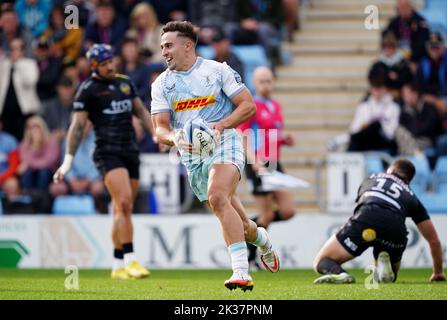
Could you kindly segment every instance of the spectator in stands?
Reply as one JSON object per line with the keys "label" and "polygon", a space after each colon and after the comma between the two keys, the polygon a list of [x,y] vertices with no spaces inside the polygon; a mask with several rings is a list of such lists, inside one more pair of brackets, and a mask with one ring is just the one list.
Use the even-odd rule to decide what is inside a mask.
{"label": "spectator in stands", "polygon": [[231,37],[232,30],[235,30],[238,26],[237,17],[238,19],[237,0],[189,0],[189,18],[192,23],[200,27],[199,34],[199,44],[204,45],[210,45],[212,37],[216,29],[221,28],[227,37]]}
{"label": "spectator in stands", "polygon": [[417,143],[419,150],[423,150],[434,146],[436,141],[442,130],[442,122],[435,107],[428,103],[423,101],[419,87],[415,83],[410,83],[403,86],[402,91],[402,97],[403,101],[402,110],[400,117],[400,124],[409,131]]}
{"label": "spectator in stands", "polygon": [[125,21],[120,16],[116,15],[116,11],[111,0],[99,0],[95,10],[96,16],[96,21],[93,23],[87,26],[85,37],[84,49],[90,48],[95,43],[101,43],[110,44],[115,49],[119,49],[123,37],[127,27]]}
{"label": "spectator in stands", "polygon": [[164,24],[170,21],[182,21],[187,20],[187,15],[188,5],[187,1],[183,0],[168,0],[170,1],[162,0],[145,0],[152,5],[154,9],[161,24]]}
{"label": "spectator in stands", "polygon": [[25,56],[30,57],[32,56],[32,43],[33,37],[31,33],[19,23],[17,15],[12,5],[5,5],[0,14],[0,46],[3,50],[6,55],[9,50],[9,43],[15,38],[22,38],[24,42],[25,48]]}
{"label": "spectator in stands", "polygon": [[51,135],[43,119],[39,116],[35,115],[28,118],[24,134],[24,138],[20,145],[19,149],[21,161],[19,168],[19,173],[21,177],[21,182],[24,189],[46,193],[52,177],[52,173],[57,166],[60,155],[60,148],[58,139]]}
{"label": "spectator in stands", "polygon": [[400,108],[393,100],[386,87],[386,71],[382,68],[377,68],[370,71],[368,78],[370,86],[370,96],[358,106],[350,128],[350,138],[348,151],[362,151],[379,150],[388,151],[392,154],[395,154],[397,148],[395,140],[395,132],[399,124]]}
{"label": "spectator in stands", "polygon": [[416,76],[417,84],[422,87],[424,101],[433,104],[437,109],[441,116],[445,115],[447,111],[447,55],[442,37],[439,32],[434,32],[430,34],[430,38],[426,45],[427,46],[428,56],[423,58],[420,63]]}
{"label": "spectator in stands", "polygon": [[[90,70],[90,65],[86,57],[85,58],[85,54],[82,54],[76,61],[76,65],[75,63],[76,68],[78,81],[82,82],[86,80],[89,76],[91,71]],[[73,86],[77,87],[77,83]]]}
{"label": "spectator in stands", "polygon": [[419,61],[425,54],[425,44],[429,36],[429,30],[427,22],[422,16],[417,13],[410,0],[397,0],[397,17],[392,18],[386,29],[392,31],[395,35],[399,44],[399,48],[405,51],[404,56],[410,59],[413,73],[416,69],[416,66]]}
{"label": "spectator in stands", "polygon": [[394,34],[389,31],[383,36],[381,45],[382,49],[379,58],[379,60],[374,63],[371,69],[381,67],[386,70],[386,85],[394,97],[398,98],[400,94],[400,90],[403,84],[411,81],[413,76],[412,75],[408,62],[403,58],[402,53],[398,48],[397,40]]}
{"label": "spectator in stands", "polygon": [[19,194],[19,185],[17,175],[18,168],[20,162],[18,148],[18,143],[14,136],[2,131],[2,124],[0,121],[0,190],[6,194],[6,198],[11,199],[15,196]]}
{"label": "spectator in stands", "polygon": [[65,20],[64,7],[56,6],[51,11],[49,27],[43,33],[40,37],[49,42],[52,55],[57,57],[61,57],[65,60],[75,61],[81,52],[83,36],[84,31],[80,28],[65,29]]}
{"label": "spectator in stands", "polygon": [[238,14],[240,21],[240,26],[234,33],[232,42],[236,44],[253,44],[260,43],[264,48],[268,57],[274,66],[280,64],[280,30],[282,26],[283,18],[283,9],[281,1],[273,0],[238,0]]}
{"label": "spectator in stands", "polygon": [[56,90],[57,90],[57,94],[56,98],[50,101],[47,105],[42,114],[42,116],[52,134],[56,136],[60,141],[65,137],[70,121],[70,117],[72,109],[72,105],[75,91],[75,88],[71,79],[65,76],[61,76],[58,82]]}
{"label": "spectator in stands", "polygon": [[242,76],[244,75],[244,69],[243,64],[239,58],[231,51],[231,44],[229,39],[225,35],[222,29],[216,29],[215,33],[212,38],[212,46],[215,52],[215,56],[211,59],[221,62],[225,62],[232,68]]}
{"label": "spectator in stands", "polygon": [[[72,167],[70,172],[65,176],[65,180],[61,183],[51,183],[49,190],[51,195],[55,197],[62,195],[73,194],[91,194],[95,200],[96,207],[98,211],[104,213],[108,211],[104,201],[105,189],[101,176],[97,170],[92,158],[95,146],[95,135],[92,129],[92,125],[89,121],[88,124],[84,127],[83,138],[80,144],[77,152],[74,158]],[[64,141],[62,148],[64,151],[66,141]]]}
{"label": "spectator in stands", "polygon": [[19,18],[21,24],[29,30],[32,34],[34,39],[36,39],[47,29],[49,20],[49,15],[51,11],[52,5],[52,0],[16,0],[15,5],[15,10]]}
{"label": "spectator in stands", "polygon": [[22,140],[25,121],[25,117],[30,114],[40,111],[40,102],[37,95],[36,86],[38,80],[39,72],[36,60],[24,57],[24,41],[20,38],[14,38],[11,42],[8,56],[4,59],[0,59],[0,119],[3,124],[3,130],[10,133],[19,141]]}
{"label": "spectator in stands", "polygon": [[144,50],[148,50],[151,54],[151,60],[154,62],[164,62],[161,52],[160,44],[161,40],[161,27],[156,14],[152,6],[147,3],[141,3],[136,5],[131,14],[131,28],[129,31],[131,36],[136,36],[138,40],[139,48]]}
{"label": "spectator in stands", "polygon": [[48,102],[56,96],[56,92],[55,88],[59,77],[62,71],[62,57],[58,57],[51,54],[50,49],[50,45],[47,39],[43,38],[40,38],[34,50],[34,54],[37,61],[38,66],[39,70],[39,78],[37,84],[37,92],[40,99],[42,103],[42,109],[45,109]]}

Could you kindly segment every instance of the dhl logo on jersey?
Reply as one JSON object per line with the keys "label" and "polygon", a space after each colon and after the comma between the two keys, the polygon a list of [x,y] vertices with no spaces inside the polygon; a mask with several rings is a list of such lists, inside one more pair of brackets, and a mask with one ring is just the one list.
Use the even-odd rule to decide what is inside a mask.
{"label": "dhl logo on jersey", "polygon": [[181,112],[189,110],[194,110],[203,108],[214,104],[215,100],[214,96],[207,96],[205,97],[201,97],[184,100],[179,101],[175,102],[174,107],[174,112]]}

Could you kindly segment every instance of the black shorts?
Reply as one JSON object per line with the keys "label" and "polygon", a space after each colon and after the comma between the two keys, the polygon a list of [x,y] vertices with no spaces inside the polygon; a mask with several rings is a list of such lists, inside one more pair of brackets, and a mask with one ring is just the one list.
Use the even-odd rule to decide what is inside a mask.
{"label": "black shorts", "polygon": [[373,255],[376,260],[381,251],[386,251],[390,256],[391,263],[395,263],[401,261],[402,256],[407,244],[407,232],[404,221],[395,213],[385,208],[371,204],[362,206],[336,234],[336,238],[346,250],[354,256],[360,256],[368,247],[373,247]]}
{"label": "black shorts", "polygon": [[[251,164],[247,164],[245,168],[246,176],[250,185],[250,190],[253,195],[267,195],[271,193],[271,191],[263,191],[262,188],[262,181],[260,177],[255,173]],[[284,173],[284,171],[280,163],[278,161],[276,164],[276,170],[280,172]],[[274,168],[271,163],[270,165],[267,163],[266,167],[267,166],[272,166]]]}
{"label": "black shorts", "polygon": [[114,169],[119,168],[123,168],[127,169],[130,178],[138,180],[139,178],[139,170],[140,162],[138,153],[122,154],[118,155],[110,154],[99,154],[95,153],[93,158],[96,166],[101,175],[105,177],[106,173]]}

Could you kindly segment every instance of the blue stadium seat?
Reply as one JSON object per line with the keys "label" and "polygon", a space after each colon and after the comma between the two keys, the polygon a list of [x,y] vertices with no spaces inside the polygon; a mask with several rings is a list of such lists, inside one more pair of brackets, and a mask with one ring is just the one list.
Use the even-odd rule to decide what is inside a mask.
{"label": "blue stadium seat", "polygon": [[367,175],[375,174],[379,173],[384,172],[384,167],[383,162],[381,157],[377,156],[368,155],[365,157],[366,163],[366,167]]}
{"label": "blue stadium seat", "polygon": [[412,181],[410,185],[411,187],[417,195],[420,195],[426,191],[428,187],[431,182],[431,172],[428,160],[425,156],[423,157],[414,157],[409,157],[409,159],[412,162],[416,169],[416,174]]}
{"label": "blue stadium seat", "polygon": [[436,30],[440,31],[444,33],[447,31],[447,2],[443,0],[443,8],[433,8],[435,7],[425,9],[420,11],[420,13],[427,21],[431,30]]}
{"label": "blue stadium seat", "polygon": [[56,197],[54,201],[52,210],[54,215],[93,215],[96,213],[94,201],[93,197],[89,195],[67,195],[65,196],[60,196]]}
{"label": "blue stadium seat", "polygon": [[[269,66],[270,68],[270,63],[268,59],[262,46],[258,45],[240,45],[238,46],[232,46],[232,50],[238,57],[244,65],[244,82],[249,89],[253,92],[252,77],[254,69],[259,66]],[[200,46],[198,49],[199,55],[206,59],[211,59],[214,55],[214,49],[210,46]]]}
{"label": "blue stadium seat", "polygon": [[435,168],[433,172],[433,183],[436,191],[441,194],[447,195],[447,156],[442,156],[437,159],[437,160]]}
{"label": "blue stadium seat", "polygon": [[434,192],[428,192],[420,194],[419,197],[420,200],[427,210],[429,214],[434,213],[443,213],[447,214],[447,198],[444,193]]}

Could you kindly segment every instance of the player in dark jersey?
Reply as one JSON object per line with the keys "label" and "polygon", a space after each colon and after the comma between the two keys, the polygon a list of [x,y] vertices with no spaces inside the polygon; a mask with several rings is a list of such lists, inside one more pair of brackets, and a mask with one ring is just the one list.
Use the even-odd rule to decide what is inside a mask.
{"label": "player in dark jersey", "polygon": [[385,283],[396,281],[402,255],[406,247],[407,241],[407,232],[404,220],[409,216],[415,222],[419,231],[429,244],[433,260],[433,273],[429,281],[445,281],[446,277],[443,271],[442,248],[436,231],[426,210],[409,186],[411,181],[415,174],[415,168],[409,160],[400,159],[393,162],[386,173],[371,176],[363,181],[359,189],[354,214],[344,226],[324,244],[314,261],[314,267],[317,272],[324,275],[313,282],[318,283],[350,283],[355,282],[355,278],[344,270],[340,265],[362,254],[367,248],[372,247],[376,265],[374,276],[377,281]]}
{"label": "player in dark jersey", "polygon": [[133,252],[133,231],[131,217],[133,204],[137,193],[139,174],[139,156],[135,133],[132,124],[133,114],[141,120],[146,130],[152,132],[151,117],[136,94],[135,86],[127,76],[117,74],[113,59],[113,53],[110,46],[102,44],[94,44],[86,54],[91,66],[92,76],[82,83],[75,97],[73,105],[73,117],[67,136],[67,147],[63,163],[54,176],[54,182],[61,181],[69,170],[74,156],[82,137],[83,129],[88,119],[93,123],[96,137],[96,148],[93,156],[96,166],[103,176],[105,184],[111,196],[114,217],[112,232],[112,238],[114,246],[114,261],[111,275],[113,279],[145,278],[150,272],[138,263]]}

